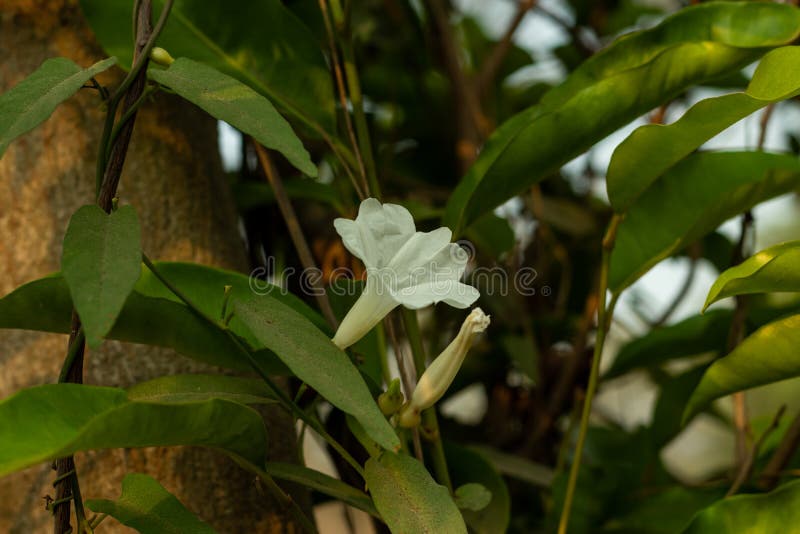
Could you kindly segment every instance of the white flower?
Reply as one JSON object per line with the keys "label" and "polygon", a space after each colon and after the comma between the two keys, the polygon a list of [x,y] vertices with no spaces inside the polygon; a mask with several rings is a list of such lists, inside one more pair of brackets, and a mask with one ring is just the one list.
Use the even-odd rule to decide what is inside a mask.
{"label": "white flower", "polygon": [[475,336],[485,330],[490,322],[490,316],[486,315],[480,308],[475,308],[464,321],[457,336],[428,367],[420,378],[410,400],[402,409],[399,416],[399,424],[404,427],[412,427],[418,425],[420,420],[420,412],[431,407],[442,397],[453,381],[461,366],[467,353],[471,347]]}
{"label": "white flower", "polygon": [[480,294],[475,288],[459,282],[468,262],[467,254],[459,245],[450,242],[453,233],[444,226],[430,232],[417,232],[411,214],[402,205],[382,204],[372,197],[361,202],[356,220],[338,218],[333,223],[346,248],[354,255],[362,260],[366,268],[367,280],[362,294],[343,320],[333,339],[334,343],[343,349],[358,341],[399,304],[414,310],[442,301],[457,308],[466,308],[476,301]]}

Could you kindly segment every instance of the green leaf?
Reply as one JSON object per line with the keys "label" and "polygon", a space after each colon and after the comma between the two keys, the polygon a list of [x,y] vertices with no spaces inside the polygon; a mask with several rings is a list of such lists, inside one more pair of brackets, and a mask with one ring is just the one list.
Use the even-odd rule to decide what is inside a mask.
{"label": "green leaf", "polygon": [[554,476],[554,471],[549,467],[542,464],[538,464],[520,456],[506,453],[492,447],[475,445],[470,448],[476,451],[489,462],[492,467],[504,475],[523,481],[542,488],[549,488],[553,482]]}
{"label": "green leaf", "polygon": [[[482,451],[461,446],[452,442],[445,442],[445,453],[453,484],[461,487],[456,492],[456,503],[462,510],[462,514],[470,530],[478,534],[490,534],[507,531],[509,525],[511,508],[511,502],[508,489],[503,478],[485,456]],[[460,495],[459,491],[477,485],[482,491],[475,490],[469,500],[476,499],[468,507],[459,499]],[[484,506],[480,499],[488,497]]]}
{"label": "green leaf", "polygon": [[213,399],[221,399],[242,404],[263,404],[275,402],[269,389],[264,382],[260,380],[221,375],[185,374],[164,376],[146,382],[140,383],[128,388],[127,393],[129,399],[134,401],[168,403],[203,401]]}
{"label": "green leaf", "polygon": [[791,532],[800,521],[800,481],[792,481],[767,494],[745,495],[735,496],[718,501],[696,515],[683,534],[721,534],[768,533]]}
{"label": "green leaf", "polygon": [[744,294],[775,292],[795,292],[800,291],[800,241],[793,241],[773,246],[761,251],[747,259],[738,265],[723,272],[712,285],[703,308],[704,310],[711,304],[724,298]]}
{"label": "green leaf", "polygon": [[789,43],[800,33],[800,10],[789,6],[751,2],[732,3],[714,2],[683,9],[651,29],[624,36],[577,68],[563,83],[546,94],[541,103],[518,114],[501,125],[485,144],[478,158],[450,198],[444,221],[457,235],[481,215],[539,181],[620,127],[653,108],[673,98],[690,86],[736,70],[758,58],[766,48]]}
{"label": "green leaf", "polygon": [[473,242],[478,252],[485,254],[491,258],[496,259],[513,248],[515,241],[515,235],[507,220],[492,213],[488,213],[476,221],[465,233],[465,237]]}
{"label": "green leaf", "polygon": [[103,60],[86,69],[82,69],[75,63],[65,58],[52,58],[44,61],[38,69],[18,84],[0,96],[0,159],[11,141],[34,128],[46,120],[60,103],[70,97],[95,75],[109,68],[117,62],[116,58],[112,57]]}
{"label": "green leaf", "polygon": [[792,156],[759,152],[694,153],[673,167],[641,196],[619,225],[615,246],[611,256],[609,288],[618,294],[660,261],[712,231],[725,221],[763,201],[793,190],[800,185],[800,161]]}
{"label": "green leaf", "polygon": [[446,488],[436,483],[422,464],[409,456],[386,452],[378,458],[371,458],[366,462],[365,478],[376,507],[392,532],[399,533],[442,534],[460,533],[466,534],[467,530],[460,512]]}
{"label": "green leaf", "polygon": [[122,481],[122,494],[116,501],[101,499],[86,500],[86,506],[95,513],[110,515],[121,523],[143,534],[181,534],[185,533],[208,534],[215,534],[216,531],[189,511],[179,500],[154,479],[147,475],[138,473],[128,473]]}
{"label": "green leaf", "polygon": [[713,400],[735,392],[795,377],[800,376],[800,355],[797,350],[800,339],[800,315],[793,315],[765,325],[743,341],[729,354],[715,361],[706,372],[688,402],[684,416],[684,421],[695,414]]}
{"label": "green leaf", "polygon": [[266,432],[260,415],[249,407],[219,399],[196,402],[160,403],[131,401],[123,389],[72,384],[52,384],[25,389],[0,402],[0,457],[0,476],[46,461],[90,449],[184,445],[204,446],[222,450],[234,458],[257,465],[264,465],[266,449]]}
{"label": "green leaf", "polygon": [[717,134],[755,111],[772,103],[792,97],[800,90],[800,47],[781,47],[766,54],[760,63],[746,91],[703,100],[693,106],[675,123],[668,125],[651,124],[640,127],[625,139],[615,150],[608,168],[607,177],[608,194],[611,205],[618,213],[626,211],[643,192],[669,168]]}
{"label": "green leaf", "polygon": [[149,77],[159,83],[168,87],[185,99],[193,103],[214,117],[227,123],[252,137],[266,147],[282,153],[292,165],[302,172],[312,177],[317,175],[317,169],[299,138],[295,134],[288,122],[279,114],[268,100],[243,83],[213,68],[186,58],[178,58],[165,70],[153,68],[148,71]]}
{"label": "green leaf", "polygon": [[338,479],[329,476],[318,471],[294,464],[278,462],[267,462],[265,472],[277,479],[294,482],[300,484],[346,503],[377,517],[378,513],[368,495]]}
{"label": "green leaf", "polygon": [[[236,345],[221,328],[209,324],[186,306],[159,281],[148,269],[144,269],[139,280],[107,337],[118,340],[170,348],[202,362],[242,371],[252,371],[249,363],[241,357]],[[306,317],[320,327],[326,327],[324,320],[299,299],[263,281],[249,278],[241,274],[192,263],[154,262],[158,271],[192,299],[193,304],[212,317],[218,317],[222,308],[225,284],[232,287],[232,299],[255,292],[264,298],[278,300]],[[14,328],[61,333],[70,333],[72,303],[66,283],[60,276],[54,275],[23,285],[0,300],[0,328]],[[287,367],[268,350],[258,350],[254,355],[263,371],[272,374],[289,374]],[[237,329],[237,324],[232,324],[232,332],[258,347],[258,342],[247,329]]]}
{"label": "green leaf", "polygon": [[722,497],[724,493],[717,488],[687,488],[680,486],[671,486],[653,495],[648,495],[643,499],[637,499],[634,503],[626,502],[627,513],[612,520],[613,527],[612,532],[618,532],[642,534],[674,534],[683,530],[689,523],[697,512],[710,505]]}
{"label": "green leaf", "polygon": [[[232,4],[224,0],[176,0],[166,25],[157,42],[175,57],[186,57],[205,64],[236,78],[270,99],[283,110],[316,129],[335,132],[335,106],[331,78],[316,36],[278,0],[269,0]],[[123,65],[131,65],[131,3],[126,0],[81,0],[82,11],[103,48],[117,55]],[[163,0],[157,0],[152,3],[155,17],[163,7]]]}
{"label": "green leaf", "polygon": [[97,205],[86,205],[75,212],[70,221],[64,240],[61,263],[63,275],[70,290],[73,302],[83,325],[89,346],[93,348],[98,346],[114,324],[127,298],[137,281],[141,271],[141,236],[136,210],[131,206],[123,206],[108,215]]}
{"label": "green leaf", "polygon": [[458,487],[454,493],[454,500],[459,509],[478,512],[483,509],[488,505],[492,498],[492,493],[482,485],[477,483],[468,483]]}
{"label": "green leaf", "polygon": [[384,448],[392,450],[400,447],[399,439],[380,411],[359,372],[345,353],[333,344],[331,340],[302,315],[276,300],[256,297],[251,297],[234,303],[235,315],[233,322],[241,322],[244,328],[249,329],[262,346],[273,351],[297,377],[319,392],[324,398],[343,411],[355,417],[369,435]]}

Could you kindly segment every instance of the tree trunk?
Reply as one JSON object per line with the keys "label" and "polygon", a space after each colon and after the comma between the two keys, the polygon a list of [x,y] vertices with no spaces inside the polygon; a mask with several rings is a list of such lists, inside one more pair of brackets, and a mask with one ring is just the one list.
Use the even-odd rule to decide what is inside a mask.
{"label": "tree trunk", "polygon": [[[240,270],[247,268],[243,244],[237,231],[235,210],[223,180],[217,145],[215,121],[198,110],[170,95],[159,95],[139,112],[119,191],[121,203],[131,203],[139,213],[144,251],[153,259],[190,261]],[[83,90],[61,106],[45,124],[14,142],[0,161],[0,294],[59,269],[62,239],[70,216],[79,206],[93,202],[96,152],[105,113],[95,90]],[[217,452],[197,448],[152,448],[132,450],[96,451],[75,456],[84,498],[117,498],[123,474],[136,471],[151,474],[193,511],[221,532],[298,532],[272,499],[257,490],[254,477]],[[50,57],[64,56],[85,67],[104,57],[81,15],[77,0],[0,0],[0,91],[8,90]],[[167,350],[108,341],[100,349],[87,353],[85,383],[122,387],[165,374],[208,371],[209,367]],[[0,330],[0,397],[5,397],[24,387],[56,381],[66,350],[66,336],[22,331]],[[47,464],[0,480],[0,532],[48,532],[53,526],[42,497],[52,493],[53,472]],[[290,460],[294,457],[295,436],[290,418],[273,410],[265,415],[270,433],[270,458]],[[108,518],[100,528],[101,532],[128,531]],[[112,85],[120,80],[119,70],[100,76],[100,83]]]}

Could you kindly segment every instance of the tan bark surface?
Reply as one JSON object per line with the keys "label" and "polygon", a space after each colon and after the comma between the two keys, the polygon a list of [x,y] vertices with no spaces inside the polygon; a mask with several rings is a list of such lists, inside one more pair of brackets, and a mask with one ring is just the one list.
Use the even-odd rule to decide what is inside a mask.
{"label": "tan bark surface", "polygon": [[[191,261],[241,270],[247,267],[232,202],[224,184],[217,146],[215,121],[171,96],[159,95],[138,116],[119,191],[121,202],[136,206],[142,228],[144,250],[154,259]],[[59,269],[62,239],[71,213],[93,199],[95,154],[104,115],[97,92],[84,89],[61,106],[45,124],[14,142],[0,161],[0,295],[20,285]],[[217,453],[197,448],[157,448],[140,450],[95,452],[76,455],[84,497],[117,498],[123,473],[134,471],[152,474],[182,501],[221,532],[295,532],[282,514],[275,511],[272,499],[257,492],[253,477]],[[50,57],[66,56],[85,68],[103,57],[82,17],[76,0],[0,0],[0,91],[8,90]],[[0,398],[23,387],[56,381],[65,352],[67,336],[30,332],[0,330]],[[160,375],[202,371],[206,367],[171,351],[107,341],[100,350],[87,353],[86,383],[123,386]],[[0,480],[0,532],[51,532],[52,518],[45,510],[43,496],[52,493],[53,472],[46,465]],[[271,458],[290,459],[294,446],[292,422],[281,414],[268,414]],[[130,532],[109,518],[100,527],[98,532]],[[101,76],[101,83],[113,83],[122,74],[117,70]]]}

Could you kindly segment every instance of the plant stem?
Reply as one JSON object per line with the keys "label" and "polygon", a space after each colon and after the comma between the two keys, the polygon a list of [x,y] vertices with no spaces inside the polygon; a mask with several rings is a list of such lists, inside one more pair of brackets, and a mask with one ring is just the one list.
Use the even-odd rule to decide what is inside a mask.
{"label": "plant stem", "polygon": [[211,325],[223,331],[234,344],[252,368],[266,384],[270,388],[271,392],[283,407],[295,417],[302,420],[312,428],[358,472],[360,476],[364,476],[363,468],[349,453],[346,449],[331,436],[320,422],[307,414],[294,403],[282,389],[275,384],[269,376],[262,369],[248,347],[231,331],[227,327],[205,313],[184,294],[158,271],[156,267],[144,253],[141,260],[158,280],[177,297],[194,313]]}
{"label": "plant stem", "polygon": [[[253,144],[260,164],[273,190],[277,204],[286,223],[289,233],[304,269],[310,272],[319,272],[307,241],[304,235],[297,216],[286,192],[281,179],[273,165],[266,149],[259,143],[253,140]],[[338,322],[335,316],[326,292],[320,278],[313,279],[316,300],[326,320],[334,330],[338,327]]]}
{"label": "plant stem", "polygon": [[[422,426],[426,431],[422,434],[430,444],[429,450],[435,476],[438,482],[444,485],[452,493],[453,489],[439,428],[435,405],[421,413],[422,421]],[[407,338],[411,346],[417,377],[421,376],[426,367],[426,354],[419,327],[417,312],[403,307],[402,316]]]}
{"label": "plant stem", "polygon": [[347,16],[342,8],[340,0],[330,0],[332,18],[340,36],[340,43],[344,64],[344,71],[354,118],[359,150],[364,162],[370,196],[380,198],[380,189],[372,147],[371,138],[364,110],[363,97],[358,72],[356,66],[352,35],[349,30]]}
{"label": "plant stem", "polygon": [[566,534],[573,500],[581,463],[581,458],[587,434],[593,399],[598,386],[601,357],[606,335],[617,299],[619,294],[613,295],[610,301],[606,306],[606,295],[608,288],[608,282],[611,252],[614,246],[618,226],[621,219],[620,215],[614,215],[611,220],[602,244],[602,253],[600,279],[598,291],[598,324],[590,376],[582,412],[579,433],[558,529],[558,534]]}

